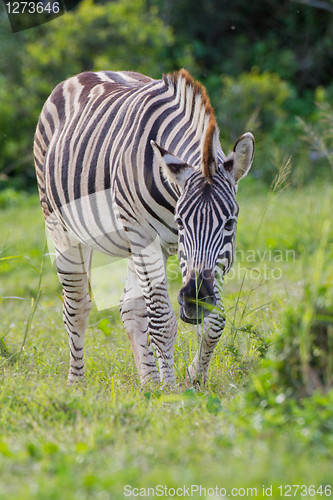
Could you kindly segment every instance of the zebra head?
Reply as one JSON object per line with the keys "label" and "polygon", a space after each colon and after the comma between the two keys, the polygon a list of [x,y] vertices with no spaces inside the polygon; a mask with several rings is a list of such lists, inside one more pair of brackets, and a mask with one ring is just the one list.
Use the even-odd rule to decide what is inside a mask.
{"label": "zebra head", "polygon": [[176,156],[165,150],[152,141],[153,148],[158,156],[164,174],[170,182],[178,186],[180,193],[175,210],[175,218],[178,228],[178,256],[184,285],[179,292],[178,297],[180,308],[180,316],[183,321],[194,324],[200,323],[205,316],[209,315],[217,300],[217,277],[226,274],[230,269],[233,262],[236,233],[237,218],[239,209],[235,198],[238,181],[248,173],[252,163],[254,151],[254,139],[251,133],[246,133],[238,139],[231,154],[223,161],[218,160],[216,155],[216,162],[211,161],[209,169],[199,168],[189,165]]}

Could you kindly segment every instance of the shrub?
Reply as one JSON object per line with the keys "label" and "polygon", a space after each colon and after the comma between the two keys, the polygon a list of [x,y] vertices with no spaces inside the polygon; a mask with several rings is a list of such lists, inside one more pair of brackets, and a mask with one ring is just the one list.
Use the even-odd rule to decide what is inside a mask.
{"label": "shrub", "polygon": [[[56,85],[63,80],[77,73],[90,70],[132,70],[142,72],[154,77],[160,77],[162,73],[173,70],[182,64],[191,66],[192,57],[187,46],[178,51],[174,51],[175,41],[172,31],[160,18],[156,7],[147,5],[146,0],[126,0],[97,5],[91,0],[83,0],[76,9],[50,22],[19,35],[17,44],[11,48],[6,41],[5,50],[0,59],[0,117],[1,129],[6,131],[6,135],[0,134],[0,171],[11,176],[22,176],[28,184],[34,182],[32,151],[33,135],[41,109],[46,99]],[[7,71],[10,60],[6,54],[7,49],[11,54],[18,53],[19,63],[15,65],[15,73],[12,68]],[[4,21],[0,16],[0,29]]]}
{"label": "shrub", "polygon": [[[310,146],[309,157],[310,168],[308,177],[319,173],[329,175],[331,176],[333,172],[333,107],[325,98],[325,93],[317,103],[316,110],[311,120],[305,120],[298,116],[298,122],[300,129],[303,133],[302,138],[307,148]],[[318,89],[316,97],[320,97],[320,89]]]}
{"label": "shrub", "polygon": [[271,183],[281,163],[276,164],[276,149],[281,150],[281,156],[290,156],[294,151],[295,133],[293,133],[293,142],[289,144],[290,138],[290,116],[285,108],[287,104],[295,95],[293,88],[286,82],[282,80],[278,74],[267,72],[260,73],[257,68],[253,68],[251,72],[242,74],[236,78],[222,74],[220,81],[220,90],[214,92],[213,97],[219,125],[223,147],[227,150],[231,148],[235,140],[242,133],[249,130],[254,134],[258,147],[256,153],[256,164],[260,166],[252,173]]}
{"label": "shrub", "polygon": [[229,133],[230,141],[233,136],[239,132],[237,130],[240,125],[244,128],[249,124],[256,128],[260,128],[266,131],[271,130],[286,117],[286,113],[283,109],[284,102],[293,96],[293,91],[289,84],[281,79],[277,74],[268,72],[260,73],[257,68],[253,68],[251,72],[247,73],[243,73],[237,78],[225,75],[221,76],[221,95],[217,104],[219,119],[222,130]]}

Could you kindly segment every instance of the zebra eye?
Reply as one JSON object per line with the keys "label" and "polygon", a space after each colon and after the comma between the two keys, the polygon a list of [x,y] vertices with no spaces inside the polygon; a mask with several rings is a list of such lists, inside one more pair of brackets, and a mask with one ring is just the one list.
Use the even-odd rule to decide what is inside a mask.
{"label": "zebra eye", "polygon": [[225,223],[224,228],[225,230],[229,231],[233,230],[234,226],[235,228],[236,223],[236,219],[230,219]]}
{"label": "zebra eye", "polygon": [[182,221],[179,217],[178,219],[177,217],[176,222],[178,226],[178,230],[183,230],[184,228],[184,226]]}

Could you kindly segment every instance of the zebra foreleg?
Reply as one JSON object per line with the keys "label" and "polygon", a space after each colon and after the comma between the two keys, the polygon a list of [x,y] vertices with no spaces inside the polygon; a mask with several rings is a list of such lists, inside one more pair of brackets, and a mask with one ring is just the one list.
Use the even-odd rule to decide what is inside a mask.
{"label": "zebra foreleg", "polygon": [[150,382],[159,382],[159,374],[156,365],[151,345],[149,340],[148,327],[148,321],[147,310],[140,286],[133,267],[133,262],[129,258],[127,276],[125,289],[119,305],[121,315],[133,352],[136,365],[139,372],[141,384],[143,386]]}
{"label": "zebra foreleg", "polygon": [[170,302],[167,295],[164,307],[162,310],[161,296],[159,293],[158,298],[158,311],[156,308],[154,298],[150,299],[148,307],[149,327],[149,331],[152,344],[156,352],[158,360],[160,372],[160,380],[163,385],[171,385],[175,384],[175,380],[173,360],[173,352],[177,331],[177,321]]}
{"label": "zebra foreleg", "polygon": [[84,375],[84,361],[83,357],[84,345],[84,335],[87,327],[91,305],[91,301],[88,292],[88,273],[91,251],[78,246],[67,250],[62,254],[58,254],[57,258],[58,276],[63,288],[63,319],[68,333],[70,352],[70,365],[68,379],[68,384],[72,384],[83,379]]}
{"label": "zebra foreleg", "polygon": [[187,371],[187,380],[194,384],[206,383],[208,375],[209,364],[213,354],[213,352],[222,334],[225,324],[225,319],[223,306],[221,301],[219,301],[215,309],[198,327],[198,347],[193,360]]}

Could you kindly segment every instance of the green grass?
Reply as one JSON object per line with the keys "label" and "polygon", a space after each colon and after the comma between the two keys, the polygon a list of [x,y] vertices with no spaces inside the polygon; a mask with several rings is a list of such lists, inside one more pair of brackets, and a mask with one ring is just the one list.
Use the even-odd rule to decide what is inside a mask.
{"label": "green grass", "polygon": [[[175,489],[198,484],[205,488],[226,488],[228,496],[232,488],[257,488],[257,497],[263,497],[263,486],[272,488],[272,498],[280,498],[278,486],[286,484],[316,486],[332,484],[333,434],[333,392],[315,393],[304,400],[278,383],[270,356],[277,336],[286,326],[285,318],[291,309],[297,311],[309,282],[316,279],[319,292],[328,281],[332,260],[325,260],[319,272],[316,267],[324,231],[330,220],[333,195],[331,186],[315,186],[300,190],[288,190],[277,196],[269,196],[245,180],[239,191],[238,257],[234,266],[234,274],[225,284],[225,306],[228,317],[226,329],[212,360],[208,385],[198,391],[184,385],[185,371],[196,349],[196,329],[180,322],[175,351],[176,376],[180,386],[172,392],[141,390],[129,344],[116,307],[104,311],[93,307],[86,337],[86,388],[66,388],[68,361],[67,336],[62,324],[61,289],[49,258],[45,259],[40,288],[39,283],[45,235],[41,211],[36,197],[20,199],[11,195],[11,202],[0,210],[0,498],[20,500],[35,499],[124,499],[124,486],[146,488],[161,485]],[[176,259],[171,259],[168,270],[170,293],[176,310],[180,277],[175,271]],[[123,280],[121,264],[112,267],[111,282],[120,287]],[[324,253],[333,246],[332,224],[328,230]],[[193,494],[192,498],[212,498],[211,492],[203,492]],[[319,492],[315,498],[328,498]]]}

